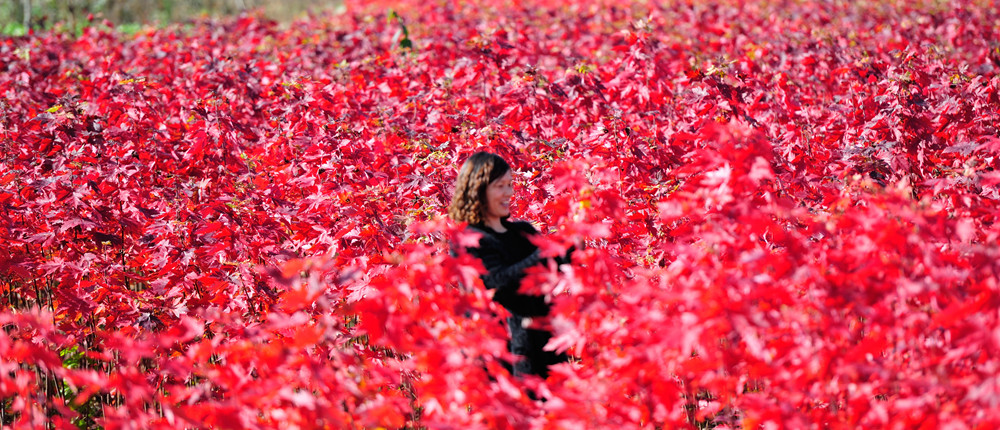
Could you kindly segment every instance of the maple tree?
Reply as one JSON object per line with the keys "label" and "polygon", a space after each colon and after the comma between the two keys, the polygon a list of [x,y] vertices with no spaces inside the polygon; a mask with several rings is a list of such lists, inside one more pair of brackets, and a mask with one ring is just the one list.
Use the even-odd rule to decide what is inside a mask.
{"label": "maple tree", "polygon": [[[108,23],[96,23],[77,35],[56,31],[0,39],[0,423],[4,427],[203,428],[666,428],[674,427],[991,428],[999,424],[1000,323],[998,198],[1000,16],[995,2],[673,2],[629,5],[532,0],[512,2],[347,2],[347,13],[317,16],[286,26],[252,15],[121,34]],[[568,352],[574,360],[554,366],[547,381],[508,374],[504,313],[478,279],[483,266],[467,254],[451,255],[449,244],[476,240],[443,218],[459,162],[482,147],[506,157],[516,169],[515,216],[539,223],[544,252],[555,255],[582,241],[570,265],[533,268],[522,288],[547,295],[553,304],[551,347]]]}

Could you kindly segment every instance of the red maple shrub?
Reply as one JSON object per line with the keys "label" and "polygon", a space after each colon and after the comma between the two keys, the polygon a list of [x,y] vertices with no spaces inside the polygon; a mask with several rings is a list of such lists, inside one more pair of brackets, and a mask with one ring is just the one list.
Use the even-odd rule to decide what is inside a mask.
{"label": "red maple shrub", "polygon": [[[0,422],[4,427],[203,428],[799,428],[992,428],[1000,424],[1000,330],[998,188],[1000,54],[997,5],[893,2],[671,2],[659,5],[533,2],[348,3],[348,14],[316,16],[285,27],[254,15],[122,34],[103,23],[76,35],[50,32],[0,40]],[[450,247],[476,239],[443,218],[458,164],[481,147],[499,153],[514,164],[518,187],[512,212],[546,232],[540,248],[554,255],[582,242],[570,265],[532,269],[522,288],[546,294],[554,305],[551,347],[571,354],[545,381],[508,374],[504,313],[478,279],[482,264]]]}

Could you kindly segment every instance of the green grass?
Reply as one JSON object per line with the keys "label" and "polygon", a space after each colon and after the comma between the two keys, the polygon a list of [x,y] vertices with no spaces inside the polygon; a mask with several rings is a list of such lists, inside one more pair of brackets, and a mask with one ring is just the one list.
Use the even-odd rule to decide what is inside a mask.
{"label": "green grass", "polygon": [[22,24],[18,23],[9,22],[4,24],[0,30],[0,36],[4,36],[13,37],[22,36],[27,34],[27,30]]}
{"label": "green grass", "polygon": [[21,0],[0,0],[0,36],[21,36],[27,33],[27,27],[40,31],[68,27],[69,31],[77,31],[91,24],[87,16],[93,16],[93,23],[102,22],[106,19],[114,23],[117,29],[124,33],[133,33],[147,25],[162,26],[207,16],[216,17],[230,16],[246,11],[258,11],[268,18],[283,22],[289,22],[302,17],[309,11],[332,10],[343,7],[343,0],[242,0],[238,3],[228,0],[30,0],[31,8],[27,26],[25,22],[24,6]]}

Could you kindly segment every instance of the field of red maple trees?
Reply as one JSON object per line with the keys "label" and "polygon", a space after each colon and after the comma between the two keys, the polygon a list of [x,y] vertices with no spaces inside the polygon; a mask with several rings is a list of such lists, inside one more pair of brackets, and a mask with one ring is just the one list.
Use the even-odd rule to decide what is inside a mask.
{"label": "field of red maple trees", "polygon": [[[282,25],[252,15],[146,29],[129,36],[96,21],[79,35],[56,31],[0,39],[0,422],[4,428],[674,428],[995,428],[1000,425],[1000,171],[1000,35],[998,6],[992,1],[726,1],[617,4],[529,0],[500,2],[348,2],[346,11]],[[547,381],[508,375],[504,313],[477,279],[482,266],[469,255],[450,256],[448,244],[471,240],[444,217],[458,165],[479,148],[498,152],[516,168],[515,217],[533,221],[547,234],[541,248],[554,256],[576,241],[586,245],[567,266],[532,269],[522,288],[546,294],[554,305],[551,347],[569,352],[573,361],[555,366]]]}

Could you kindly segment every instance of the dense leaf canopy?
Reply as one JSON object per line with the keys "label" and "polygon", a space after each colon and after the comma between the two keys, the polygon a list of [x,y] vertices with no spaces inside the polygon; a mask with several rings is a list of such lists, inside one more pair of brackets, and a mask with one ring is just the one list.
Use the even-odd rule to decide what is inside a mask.
{"label": "dense leaf canopy", "polygon": [[[815,0],[565,4],[559,1],[348,3],[346,14],[317,16],[286,26],[251,15],[122,34],[98,22],[76,35],[50,31],[0,41],[0,425],[17,427],[196,428],[667,428],[688,425],[749,428],[994,428],[1000,425],[1000,228],[997,224],[1000,103],[1000,15],[994,2],[834,2]],[[465,157],[482,148],[502,154],[516,170],[515,217],[533,221],[545,234],[540,247],[552,256],[581,241],[571,265],[532,269],[522,288],[546,294],[553,304],[551,348],[568,351],[573,361],[555,366],[547,381],[508,375],[504,313],[478,279],[483,266],[469,255],[451,255],[449,244],[475,240],[444,218],[457,168]]]}

